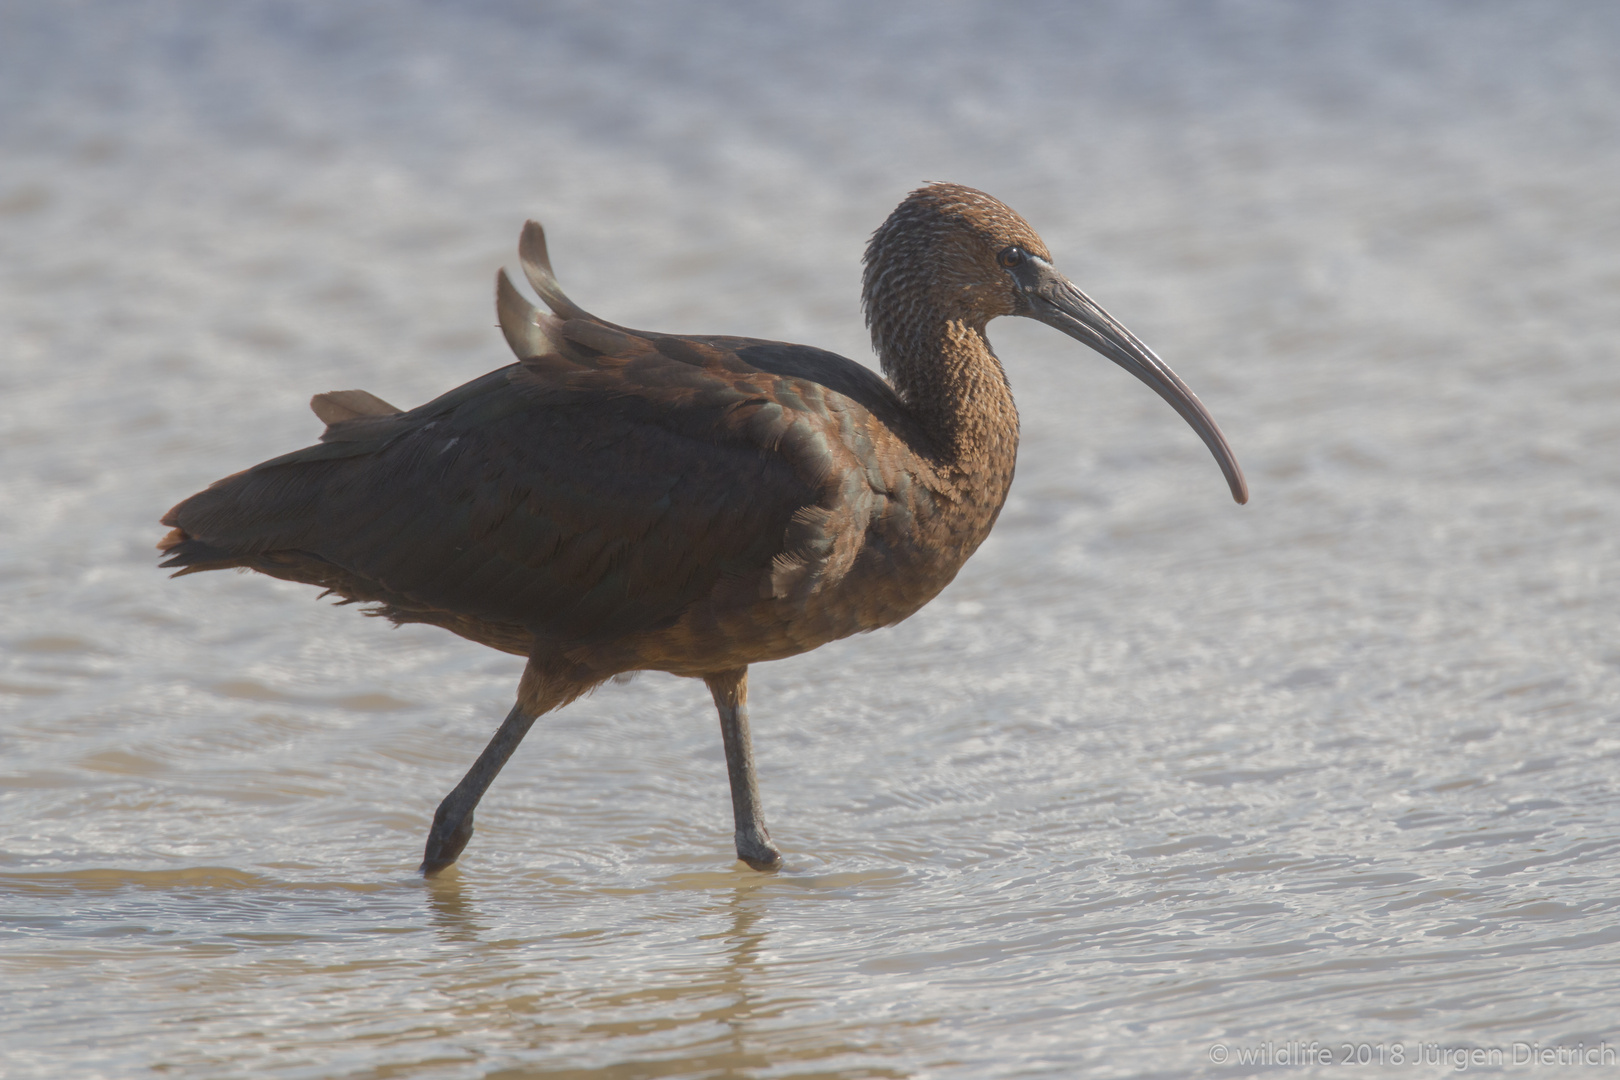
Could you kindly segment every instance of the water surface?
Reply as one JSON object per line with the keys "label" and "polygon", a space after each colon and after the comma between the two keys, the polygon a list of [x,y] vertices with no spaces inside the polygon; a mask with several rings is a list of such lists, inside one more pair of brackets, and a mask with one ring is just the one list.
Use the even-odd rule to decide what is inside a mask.
{"label": "water surface", "polygon": [[[0,1034],[6,1077],[1027,1077],[1243,1075],[1313,1045],[1424,1076],[1455,1071],[1457,1052],[1620,1045],[1620,585],[1620,144],[1620,19],[1600,4],[822,4],[804,12],[721,5],[127,4],[9,4],[0,27]],[[767,812],[788,864],[771,876],[732,863],[723,753],[704,688],[659,674],[612,686],[540,723],[479,811],[479,833],[457,873],[429,883],[412,874],[431,812],[508,709],[520,664],[426,627],[393,630],[287,583],[223,573],[169,581],[153,566],[163,510],[219,476],[315,439],[309,394],[357,385],[407,407],[505,362],[489,289],[526,216],[545,221],[563,286],[584,306],[629,326],[797,339],[869,359],[856,302],[863,240],[907,189],[933,178],[984,187],[1029,217],[1068,274],[1171,362],[1217,415],[1250,475],[1254,502],[1236,508],[1202,444],[1156,396],[1072,341],[1033,323],[992,325],[1024,417],[1018,481],[995,535],[939,600],[902,626],[753,670],[751,702]]]}

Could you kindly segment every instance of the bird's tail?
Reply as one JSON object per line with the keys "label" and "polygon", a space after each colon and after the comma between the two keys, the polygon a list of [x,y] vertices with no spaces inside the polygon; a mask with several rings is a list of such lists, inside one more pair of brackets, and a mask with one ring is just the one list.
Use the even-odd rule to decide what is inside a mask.
{"label": "bird's tail", "polygon": [[[247,565],[241,557],[226,550],[190,536],[182,528],[175,526],[156,546],[165,557],[159,565],[163,568],[179,567],[172,576],[176,577],[203,571],[233,568]],[[163,518],[163,524],[172,524],[173,512]]]}

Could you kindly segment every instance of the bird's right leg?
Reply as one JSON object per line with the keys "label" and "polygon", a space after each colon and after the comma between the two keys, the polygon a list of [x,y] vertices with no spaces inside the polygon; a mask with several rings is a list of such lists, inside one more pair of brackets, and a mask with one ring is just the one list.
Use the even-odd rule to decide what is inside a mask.
{"label": "bird's right leg", "polygon": [[519,688],[518,700],[473,766],[437,808],[425,847],[424,858],[419,870],[424,876],[434,876],[454,863],[472,836],[475,809],[482,796],[540,715],[578,696],[583,687],[566,690],[551,682],[531,663],[526,669]]}
{"label": "bird's right leg", "polygon": [[781,862],[780,852],[771,841],[765,825],[754,762],[746,704],[747,671],[745,667],[704,677],[719,713],[733,802],[736,851],[739,859],[758,871],[777,869]]}

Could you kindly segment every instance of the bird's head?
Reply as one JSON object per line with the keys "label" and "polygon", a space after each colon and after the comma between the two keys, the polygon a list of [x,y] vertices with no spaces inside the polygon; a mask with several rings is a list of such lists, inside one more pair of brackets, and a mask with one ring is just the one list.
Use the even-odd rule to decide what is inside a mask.
{"label": "bird's head", "polygon": [[938,183],[921,187],[907,196],[872,236],[864,256],[863,303],[877,353],[884,361],[927,347],[918,337],[940,324],[955,322],[981,333],[990,319],[1007,314],[1028,317],[1056,328],[1102,354],[1154,389],[1191,425],[1215,456],[1237,502],[1246,503],[1249,494],[1241,468],[1214,419],[1185,383],[1144,344],[1057,271],[1046,245],[1022,217],[998,200],[978,190],[956,184]]}

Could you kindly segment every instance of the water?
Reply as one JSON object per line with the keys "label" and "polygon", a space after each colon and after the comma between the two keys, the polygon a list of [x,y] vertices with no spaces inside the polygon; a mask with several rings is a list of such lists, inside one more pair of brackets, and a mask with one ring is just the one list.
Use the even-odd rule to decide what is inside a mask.
{"label": "water", "polygon": [[[0,7],[0,897],[0,1043],[5,1077],[1019,1077],[1235,1075],[1329,1055],[1422,1076],[1620,1044],[1620,585],[1620,185],[1620,18],[1602,4],[1463,4],[725,5],[85,4]],[[649,674],[544,719],[491,793],[460,871],[431,883],[412,875],[429,815],[509,707],[519,663],[424,627],[394,630],[283,582],[221,573],[171,582],[153,567],[162,511],[218,476],[313,440],[310,393],[358,385],[407,407],[505,362],[489,289],[526,216],[546,222],[563,285],[586,307],[630,326],[803,340],[865,358],[856,262],[866,235],[910,187],[932,178],[982,186],[1024,213],[1072,277],[1162,354],[1211,406],[1249,472],[1255,500],[1236,508],[1202,445],[1161,401],[1102,359],[1035,323],[992,325],[1024,415],[1019,481],[995,535],[942,598],[901,627],[753,670],[754,723],[767,811],[788,866],[771,877],[732,864],[721,741],[701,685]]]}

